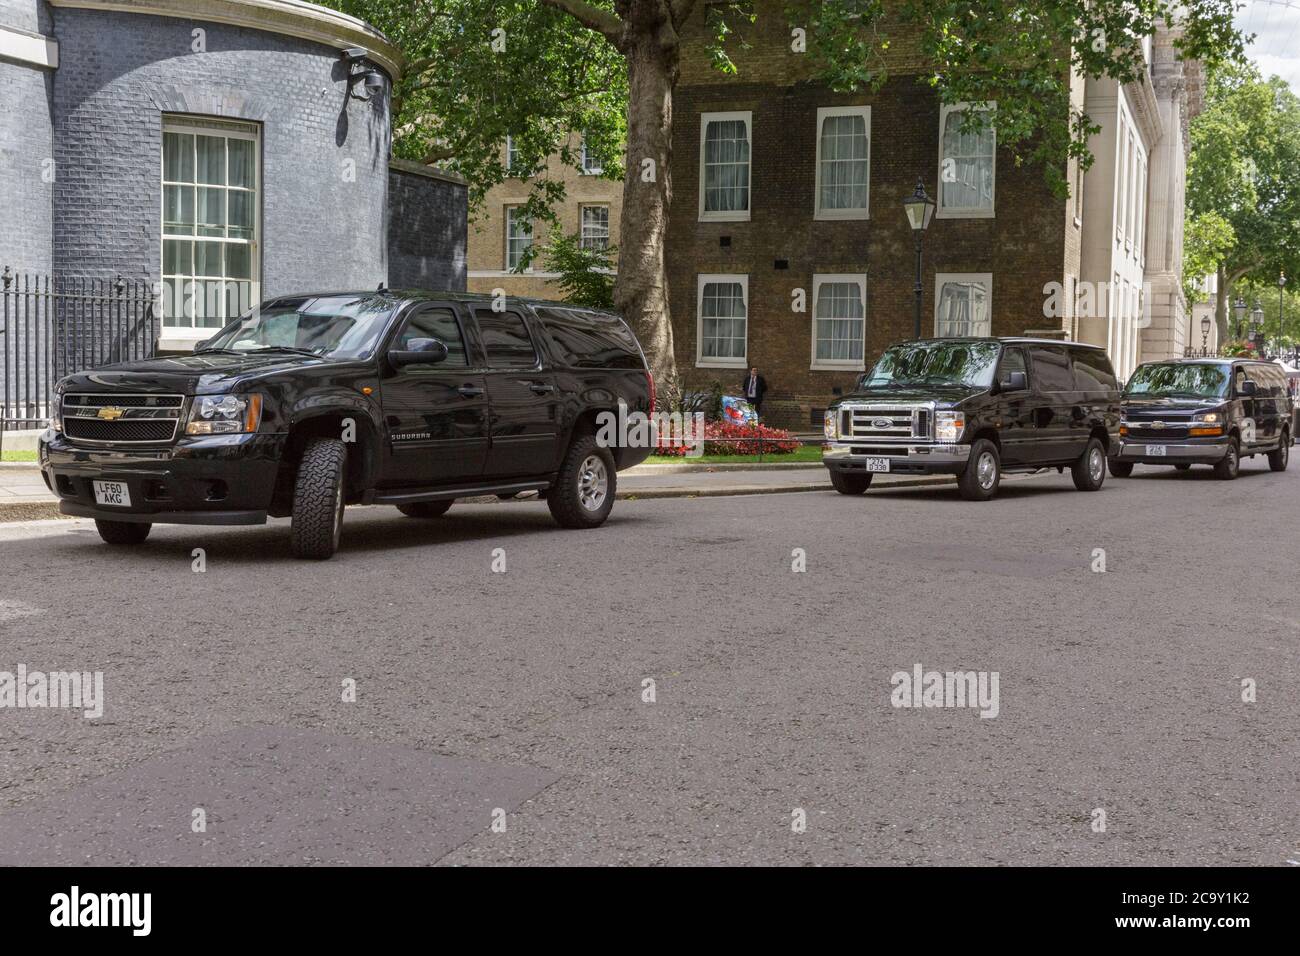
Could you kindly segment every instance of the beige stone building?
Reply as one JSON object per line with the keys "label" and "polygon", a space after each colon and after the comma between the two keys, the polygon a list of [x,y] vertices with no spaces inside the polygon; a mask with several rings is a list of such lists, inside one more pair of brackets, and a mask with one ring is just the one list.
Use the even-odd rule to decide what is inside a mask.
{"label": "beige stone building", "polygon": [[[467,248],[467,290],[486,293],[501,288],[507,295],[559,299],[558,274],[547,271],[544,251],[540,253],[525,271],[516,271],[522,255],[534,242],[543,245],[551,226],[540,222],[535,229],[516,212],[528,200],[532,179],[514,177],[491,189],[469,230]],[[571,145],[581,153],[582,170],[564,163],[556,156],[550,157],[539,175],[564,183],[565,199],[555,210],[563,233],[579,235],[583,245],[594,247],[616,245],[622,198],[622,183],[599,176],[600,166],[582,147],[577,137]],[[511,166],[512,143],[503,144],[507,166]]]}

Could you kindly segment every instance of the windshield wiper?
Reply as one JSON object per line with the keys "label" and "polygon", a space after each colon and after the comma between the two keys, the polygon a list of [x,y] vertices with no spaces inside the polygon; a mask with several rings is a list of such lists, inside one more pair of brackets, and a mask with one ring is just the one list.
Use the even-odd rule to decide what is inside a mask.
{"label": "windshield wiper", "polygon": [[214,347],[195,350],[194,354],[205,354],[209,353],[224,354],[231,354],[238,355],[243,353],[236,350],[222,347]]}
{"label": "windshield wiper", "polygon": [[300,348],[280,346],[270,346],[249,350],[247,354],[265,353],[272,352],[280,352],[303,355],[315,358],[321,357],[319,353]]}

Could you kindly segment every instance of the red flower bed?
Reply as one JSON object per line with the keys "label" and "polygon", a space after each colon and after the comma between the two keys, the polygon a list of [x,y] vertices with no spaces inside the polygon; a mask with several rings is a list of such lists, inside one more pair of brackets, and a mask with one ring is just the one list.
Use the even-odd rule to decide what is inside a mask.
{"label": "red flower bed", "polygon": [[[704,433],[704,455],[736,455],[785,454],[792,453],[798,449],[800,443],[792,438],[791,432],[758,424],[743,425],[719,421],[705,422]],[[669,436],[661,436],[654,454],[664,456],[685,457],[688,448],[681,445],[668,445]]]}

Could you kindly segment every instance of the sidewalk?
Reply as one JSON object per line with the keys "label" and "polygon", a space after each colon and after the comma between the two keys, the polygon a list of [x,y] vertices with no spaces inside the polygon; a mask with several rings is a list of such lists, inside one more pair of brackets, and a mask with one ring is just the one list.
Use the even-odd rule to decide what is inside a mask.
{"label": "sidewalk", "polygon": [[[630,500],[659,498],[724,496],[825,491],[831,488],[827,471],[819,463],[775,463],[768,465],[642,465],[619,474],[617,498]],[[38,469],[31,463],[2,463],[0,467],[0,522],[26,521],[60,517],[56,498],[47,490]],[[902,477],[878,476],[872,486],[910,486],[949,483],[953,479],[945,477]],[[478,500],[493,502],[497,500],[493,497]]]}

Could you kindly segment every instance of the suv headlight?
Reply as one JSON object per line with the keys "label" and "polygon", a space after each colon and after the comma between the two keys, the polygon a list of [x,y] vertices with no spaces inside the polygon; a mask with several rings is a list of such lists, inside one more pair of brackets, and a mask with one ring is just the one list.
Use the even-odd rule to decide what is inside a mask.
{"label": "suv headlight", "polygon": [[259,428],[262,408],[262,399],[260,395],[231,395],[200,396],[194,399],[189,421],[185,429],[187,435],[206,435],[255,432]]}
{"label": "suv headlight", "polygon": [[50,416],[48,422],[48,427],[56,432],[62,432],[62,418],[61,411],[62,393],[56,389],[52,399],[50,410]]}
{"label": "suv headlight", "polygon": [[935,440],[939,443],[949,444],[958,442],[965,427],[964,413],[952,411],[936,411],[935,416]]}
{"label": "suv headlight", "polygon": [[836,440],[839,436],[839,431],[838,427],[839,417],[839,411],[836,409],[829,409],[824,412],[824,437],[829,440]]}

